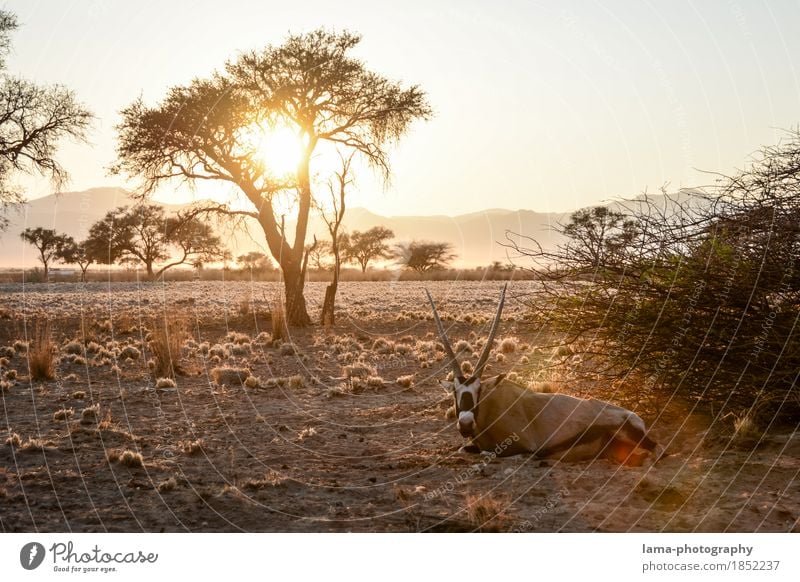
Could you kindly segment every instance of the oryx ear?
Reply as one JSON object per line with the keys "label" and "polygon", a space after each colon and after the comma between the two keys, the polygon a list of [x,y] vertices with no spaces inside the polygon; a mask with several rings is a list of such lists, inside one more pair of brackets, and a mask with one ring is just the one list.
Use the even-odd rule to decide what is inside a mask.
{"label": "oryx ear", "polygon": [[440,379],[439,384],[446,392],[451,393],[454,389],[455,384],[451,381],[447,381],[441,380]]}
{"label": "oryx ear", "polygon": [[505,379],[506,375],[507,374],[503,373],[486,379],[481,381],[482,388],[487,389],[492,389],[500,383]]}

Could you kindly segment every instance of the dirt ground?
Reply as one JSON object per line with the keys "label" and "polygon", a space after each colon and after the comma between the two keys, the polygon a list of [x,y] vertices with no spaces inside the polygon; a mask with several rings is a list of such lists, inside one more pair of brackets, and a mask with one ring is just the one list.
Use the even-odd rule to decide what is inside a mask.
{"label": "dirt ground", "polygon": [[[445,377],[421,283],[345,283],[341,290],[336,327],[292,330],[289,342],[272,342],[268,304],[277,286],[258,283],[190,282],[163,284],[53,284],[0,286],[0,364],[3,378],[0,453],[0,530],[5,532],[320,531],[529,531],[533,532],[640,531],[797,531],[800,527],[800,437],[790,430],[776,430],[746,448],[715,438],[712,419],[673,402],[662,414],[645,416],[655,438],[667,446],[670,455],[654,466],[624,467],[605,461],[562,463],[523,456],[500,458],[458,452],[463,441],[446,413],[452,402],[436,381]],[[475,362],[502,284],[494,282],[428,282],[450,329],[452,341],[465,340]],[[515,372],[521,381],[537,379],[537,370],[551,352],[541,349],[543,338],[526,330],[524,301],[532,283],[512,283],[500,333],[502,362],[493,355],[491,372]],[[148,366],[147,333],[166,319],[188,323],[176,385],[156,381]],[[54,380],[34,383],[29,377],[26,343],[34,338],[36,321],[48,317],[59,357]],[[310,311],[317,315],[324,287],[311,283],[308,292]],[[226,379],[211,371],[224,366],[242,371]]]}

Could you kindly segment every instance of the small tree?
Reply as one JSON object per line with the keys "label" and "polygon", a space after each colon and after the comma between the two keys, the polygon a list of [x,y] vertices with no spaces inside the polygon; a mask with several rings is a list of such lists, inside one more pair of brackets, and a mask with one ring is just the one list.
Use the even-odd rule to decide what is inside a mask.
{"label": "small tree", "polygon": [[49,265],[52,260],[56,259],[60,253],[72,238],[63,234],[59,234],[54,230],[37,227],[35,228],[26,228],[20,235],[22,240],[34,246],[37,250],[39,254],[39,261],[43,264],[44,277],[46,281],[49,274]]}
{"label": "small tree", "polygon": [[268,256],[262,252],[252,251],[245,254],[239,255],[236,259],[237,264],[239,264],[241,268],[248,271],[252,274],[265,272],[272,269],[272,264]]}
{"label": "small tree", "polygon": [[321,316],[321,325],[335,325],[335,300],[338,289],[342,259],[342,248],[350,248],[350,239],[340,232],[346,209],[346,195],[348,187],[352,185],[352,180],[349,176],[353,153],[348,157],[341,156],[341,169],[328,184],[331,201],[331,212],[322,212],[323,219],[326,223],[331,238],[330,245],[330,251],[333,258],[333,275],[332,282],[327,286]]}
{"label": "small tree", "polygon": [[[76,99],[72,92],[61,86],[40,86],[26,80],[3,75],[0,81],[0,231],[9,224],[4,212],[10,207],[23,201],[23,196],[10,180],[14,172],[39,173],[50,177],[57,190],[65,183],[68,177],[67,173],[55,158],[56,146],[61,139],[67,137],[84,142],[92,116]],[[5,68],[4,58],[10,48],[10,34],[18,27],[15,14],[0,9],[0,72]]]}
{"label": "small tree", "polygon": [[396,255],[402,265],[419,273],[445,268],[456,256],[452,251],[454,247],[449,243],[443,242],[413,241],[410,243],[401,243],[396,246],[397,251]]}
{"label": "small tree", "polygon": [[370,262],[374,260],[391,258],[393,254],[388,241],[395,237],[392,230],[382,226],[376,226],[364,232],[357,231],[353,231],[349,238],[348,244],[345,250],[345,257],[347,262],[356,263],[360,265],[362,272],[366,272]]}
{"label": "small tree", "polygon": [[81,282],[85,282],[87,269],[92,263],[97,262],[102,255],[102,249],[98,249],[89,239],[77,243],[72,236],[68,236],[60,249],[56,252],[56,259],[66,264],[71,264],[78,265],[81,270]]}

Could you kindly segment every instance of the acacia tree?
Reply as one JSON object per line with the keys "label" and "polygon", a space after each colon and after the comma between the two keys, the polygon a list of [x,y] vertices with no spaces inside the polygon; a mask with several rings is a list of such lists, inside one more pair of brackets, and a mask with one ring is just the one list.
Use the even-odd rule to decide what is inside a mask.
{"label": "acacia tree", "polygon": [[[165,271],[179,265],[189,263],[197,266],[207,261],[219,259],[222,252],[220,240],[213,232],[210,226],[195,216],[183,216],[167,217],[162,206],[155,204],[141,204],[131,207],[124,206],[108,212],[105,217],[91,227],[89,237],[94,247],[103,249],[97,256],[98,262],[108,264],[116,262],[143,264],[150,279],[155,280],[162,276]],[[156,271],[155,263],[171,260]],[[178,251],[175,256],[172,251]]]}
{"label": "acacia tree", "polygon": [[[219,205],[201,210],[251,216],[262,226],[268,247],[283,272],[288,323],[301,326],[310,323],[303,292],[305,280],[305,247],[310,210],[315,200],[312,188],[312,158],[321,143],[327,142],[358,152],[387,177],[390,169],[388,147],[406,132],[412,120],[429,117],[431,112],[423,92],[416,85],[406,88],[371,71],[350,53],[360,40],[360,35],[319,30],[289,37],[284,44],[242,54],[209,79],[195,79],[190,85],[172,88],[161,103],[151,108],[139,100],[122,111],[115,171],[142,178],[139,195],[148,195],[166,180],[177,178],[193,183],[202,179],[233,183],[250,204],[250,209],[234,211]],[[277,128],[289,128],[303,146],[296,172],[291,175],[277,175],[259,150],[259,136]],[[292,214],[280,208],[279,197],[292,198]],[[294,234],[286,231],[287,218],[295,220]]]}
{"label": "acacia tree", "polygon": [[[5,212],[12,206],[24,201],[24,197],[11,181],[14,172],[37,173],[50,177],[55,188],[60,189],[67,180],[68,174],[55,158],[56,146],[61,139],[67,137],[84,142],[92,116],[76,99],[73,93],[61,85],[40,86],[21,78],[12,77],[2,73],[0,77],[0,231],[9,225]],[[16,15],[0,9],[0,72],[5,67],[3,58],[10,48],[10,35],[17,27]]]}
{"label": "acacia tree", "polygon": [[446,267],[456,256],[452,251],[454,247],[449,243],[443,242],[413,241],[410,243],[401,243],[396,246],[397,251],[396,255],[402,265],[419,273],[422,273]]}
{"label": "acacia tree", "polygon": [[27,228],[20,234],[20,238],[24,241],[34,246],[37,250],[39,254],[39,261],[43,264],[44,279],[47,280],[49,272],[49,265],[52,260],[56,259],[61,251],[69,242],[72,239],[66,235],[57,233],[54,229],[37,228]]}
{"label": "acacia tree", "polygon": [[56,259],[66,264],[72,264],[77,265],[81,270],[81,282],[86,282],[86,273],[90,265],[102,258],[103,248],[90,238],[77,243],[73,237],[67,236],[63,244],[56,254]]}
{"label": "acacia tree", "polygon": [[363,273],[367,270],[369,263],[374,260],[391,258],[393,254],[388,241],[395,237],[392,230],[382,226],[376,226],[364,232],[354,231],[350,234],[349,241],[346,251],[346,260],[360,265]]}

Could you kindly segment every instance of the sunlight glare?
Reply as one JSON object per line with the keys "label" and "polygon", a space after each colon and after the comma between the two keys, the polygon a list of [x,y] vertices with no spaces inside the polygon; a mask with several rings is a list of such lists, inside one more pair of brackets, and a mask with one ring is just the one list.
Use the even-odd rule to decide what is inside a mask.
{"label": "sunlight glare", "polygon": [[259,161],[263,164],[269,174],[276,176],[287,176],[295,173],[302,158],[303,145],[296,133],[286,126],[264,129],[258,129],[254,131],[253,146]]}

